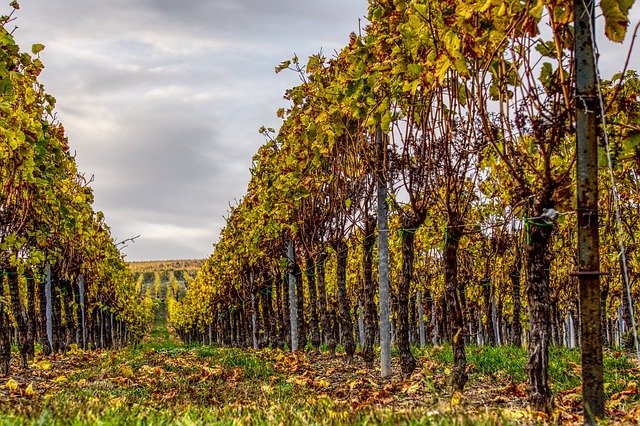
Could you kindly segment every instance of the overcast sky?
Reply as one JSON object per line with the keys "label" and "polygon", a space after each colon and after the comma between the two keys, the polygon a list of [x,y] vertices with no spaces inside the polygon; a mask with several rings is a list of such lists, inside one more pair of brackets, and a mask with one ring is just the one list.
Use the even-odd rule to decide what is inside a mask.
{"label": "overcast sky", "polygon": [[[274,66],[296,54],[302,59],[321,50],[329,56],[347,44],[351,31],[358,31],[359,19],[366,16],[368,0],[21,0],[14,35],[23,50],[28,51],[34,42],[47,46],[41,55],[46,68],[39,79],[57,100],[58,117],[64,125],[79,167],[87,176],[94,175],[95,209],[103,211],[115,237],[120,240],[141,234],[137,241],[124,249],[128,260],[153,260],[209,257],[230,205],[245,194],[252,157],[264,140],[258,132],[259,126],[278,127],[275,111],[286,104],[282,97],[284,90],[300,82],[292,72],[275,75]],[[602,42],[603,67],[621,69],[628,43],[624,46]],[[637,52],[630,67],[640,69]],[[632,26],[637,22],[639,5],[635,5]]]}
{"label": "overcast sky", "polygon": [[321,50],[328,56],[345,46],[367,11],[367,0],[110,0],[21,0],[14,35],[22,50],[29,51],[34,42],[47,46],[41,55],[46,68],[39,79],[57,100],[57,111],[82,172],[94,176],[95,209],[103,211],[115,237],[120,240],[140,234],[138,240],[124,249],[128,260],[203,258],[211,255],[230,202],[245,195],[251,158],[265,139],[258,133],[259,126],[278,127],[277,109],[286,105],[282,97],[285,89],[300,83],[293,71],[276,75],[273,68],[296,53],[302,59]]}

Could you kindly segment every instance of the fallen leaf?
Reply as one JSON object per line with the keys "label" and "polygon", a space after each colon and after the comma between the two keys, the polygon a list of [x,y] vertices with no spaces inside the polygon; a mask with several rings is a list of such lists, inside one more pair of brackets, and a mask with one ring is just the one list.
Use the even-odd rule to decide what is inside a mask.
{"label": "fallen leaf", "polygon": [[132,379],[136,378],[135,377],[135,374],[130,366],[126,365],[122,365],[119,369],[122,375],[127,378]]}
{"label": "fallen leaf", "polygon": [[513,409],[506,409],[501,411],[501,416],[502,414],[505,418],[512,419],[525,419],[530,417],[530,413],[529,412],[525,410]]}
{"label": "fallen leaf", "polygon": [[516,389],[516,385],[515,384],[512,380],[503,388],[502,393],[509,394],[513,393]]}
{"label": "fallen leaf", "polygon": [[34,364],[34,367],[39,370],[46,371],[51,370],[52,368],[52,363],[47,360],[43,360],[39,362]]}
{"label": "fallen leaf", "polygon": [[126,397],[122,396],[110,400],[110,405],[111,405],[116,408],[117,408],[121,407],[126,400]]}
{"label": "fallen leaf", "polygon": [[571,394],[581,394],[582,392],[582,386],[580,385],[576,387],[559,393],[558,392],[558,396],[565,396]]}
{"label": "fallen leaf", "polygon": [[69,353],[73,355],[79,355],[84,353],[84,352],[77,344],[73,343],[74,344],[70,344],[68,353]]}
{"label": "fallen leaf", "polygon": [[15,380],[11,379],[10,379],[5,383],[4,388],[12,392],[18,391],[19,385]]}
{"label": "fallen leaf", "polygon": [[421,383],[419,382],[411,384],[406,390],[406,393],[410,395],[417,393],[420,389],[421,387]]}
{"label": "fallen leaf", "polygon": [[493,404],[497,404],[506,403],[510,401],[510,398],[504,395],[498,395],[490,401]]}
{"label": "fallen leaf", "polygon": [[58,383],[65,383],[69,380],[68,379],[66,376],[62,375],[53,380],[53,382]]}
{"label": "fallen leaf", "polygon": [[[145,364],[139,368],[139,371],[145,374],[153,374],[153,367],[150,366]],[[207,368],[206,366],[205,368]]]}
{"label": "fallen leaf", "polygon": [[28,397],[33,397],[35,394],[35,392],[33,388],[33,384],[29,384],[27,388],[25,389],[24,394]]}
{"label": "fallen leaf", "polygon": [[581,375],[582,371],[582,370],[581,366],[577,365],[577,364],[572,362],[568,362],[568,366],[571,371],[577,375]]}
{"label": "fallen leaf", "polygon": [[635,406],[631,411],[624,416],[625,421],[629,422],[629,424],[637,423],[638,418],[640,418],[640,406]]}
{"label": "fallen leaf", "polygon": [[301,375],[297,376],[295,376],[287,379],[286,381],[289,383],[295,384],[303,387],[312,384],[312,380],[308,378]]}
{"label": "fallen leaf", "polygon": [[464,397],[460,392],[457,391],[453,393],[451,399],[451,406],[453,406],[460,405]]}
{"label": "fallen leaf", "polygon": [[377,387],[378,385],[379,384],[372,379],[368,377],[366,377],[365,380],[369,382],[372,386]]}
{"label": "fallen leaf", "polygon": [[630,395],[636,395],[638,394],[638,390],[637,383],[632,381],[628,385],[624,390],[615,394],[611,396],[611,401],[623,401],[628,400]]}

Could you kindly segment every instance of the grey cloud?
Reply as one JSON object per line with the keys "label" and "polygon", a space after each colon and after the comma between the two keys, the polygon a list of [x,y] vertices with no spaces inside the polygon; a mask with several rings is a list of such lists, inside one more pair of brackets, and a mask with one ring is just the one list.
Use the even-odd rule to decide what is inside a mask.
{"label": "grey cloud", "polygon": [[[247,187],[251,157],[264,140],[256,131],[262,125],[278,127],[275,111],[287,103],[281,98],[285,89],[299,83],[296,74],[285,72],[275,76],[274,66],[296,53],[301,59],[322,49],[328,57],[348,43],[349,33],[358,29],[358,18],[367,15],[367,0],[111,0],[30,0],[21,3],[15,35],[23,50],[29,51],[31,43],[43,43],[46,47],[41,55],[46,67],[40,79],[58,102],[57,108],[82,172],[94,175],[95,208],[104,211],[114,235],[122,239],[139,234],[143,236],[124,250],[130,260],[205,257],[211,253],[231,201],[242,197]],[[623,61],[618,45],[600,51],[617,59],[603,62],[604,66]],[[638,6],[632,12],[634,23],[639,17]]]}
{"label": "grey cloud", "polygon": [[296,53],[302,58],[323,48],[329,53],[347,43],[349,32],[357,29],[358,18],[366,14],[366,0],[352,2],[296,0],[258,1],[201,1],[147,0],[106,2],[94,0],[33,0],[23,3],[18,15],[16,37],[24,51],[34,42],[46,44],[41,56],[46,67],[40,79],[58,102],[57,109],[82,172],[94,175],[95,208],[103,211],[115,237],[122,239],[141,234],[141,238],[124,250],[130,260],[203,257],[210,255],[231,201],[242,198],[250,176],[248,171],[252,156],[264,140],[257,130],[261,125],[277,127],[276,109],[287,104],[281,99],[285,89],[299,83],[294,73],[274,74],[274,66]]}

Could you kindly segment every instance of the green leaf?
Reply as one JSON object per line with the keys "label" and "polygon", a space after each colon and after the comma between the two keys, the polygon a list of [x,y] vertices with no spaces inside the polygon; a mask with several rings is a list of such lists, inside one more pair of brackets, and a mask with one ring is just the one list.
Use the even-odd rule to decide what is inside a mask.
{"label": "green leaf", "polygon": [[38,54],[43,50],[44,50],[45,46],[42,44],[37,43],[32,45],[32,53],[37,55]]}
{"label": "green leaf", "polygon": [[409,64],[407,67],[407,74],[409,78],[413,79],[417,79],[420,75],[422,71],[422,66],[419,64]]}
{"label": "green leaf", "polygon": [[535,48],[542,56],[546,57],[555,58],[556,56],[556,52],[555,54],[556,49],[555,45],[553,41],[549,41],[545,42],[541,42],[537,44],[536,44]]}
{"label": "green leaf", "polygon": [[383,132],[387,132],[389,131],[392,118],[391,111],[387,111],[382,115],[380,123]]}
{"label": "green leaf", "polygon": [[275,68],[275,72],[278,73],[285,69],[288,69],[291,63],[290,59],[286,61],[283,61],[280,65]]}
{"label": "green leaf", "polygon": [[540,21],[544,8],[544,3],[542,0],[538,0],[538,1],[534,7],[530,9],[530,13],[533,18],[538,22]]}
{"label": "green leaf", "polygon": [[602,0],[600,5],[605,21],[605,34],[611,41],[618,42],[622,42],[624,39],[627,31],[627,27],[629,22],[628,18],[629,10],[633,4],[634,0]]}
{"label": "green leaf", "polygon": [[348,198],[344,201],[346,209],[350,209],[351,204],[352,202],[350,198]]}
{"label": "green leaf", "polygon": [[635,152],[636,150],[640,145],[640,132],[636,132],[625,138],[625,139],[623,143],[625,154],[627,154]]}
{"label": "green leaf", "polygon": [[540,74],[540,81],[543,85],[545,88],[549,88],[550,86],[553,82],[553,78],[554,72],[551,63],[547,62],[544,62]]}

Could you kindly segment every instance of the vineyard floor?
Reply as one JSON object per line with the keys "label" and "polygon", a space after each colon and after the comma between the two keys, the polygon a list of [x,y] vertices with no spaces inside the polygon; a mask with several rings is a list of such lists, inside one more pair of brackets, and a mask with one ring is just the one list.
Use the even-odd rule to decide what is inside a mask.
{"label": "vineyard floor", "polygon": [[[394,376],[387,380],[379,380],[379,369],[368,369],[361,361],[347,366],[341,356],[331,360],[326,354],[292,353],[269,349],[257,350],[182,345],[172,340],[166,326],[165,307],[159,302],[155,323],[147,340],[140,347],[114,351],[83,351],[75,347],[65,355],[46,357],[38,355],[28,370],[21,370],[14,363],[11,377],[0,376],[0,425],[83,424],[122,425],[262,424],[266,425],[347,424],[432,424],[436,425],[561,423],[582,425],[579,354],[576,350],[553,348],[550,361],[550,376],[557,403],[556,413],[551,419],[527,409],[525,394],[525,350],[513,348],[468,348],[470,382],[464,395],[450,393],[446,380],[453,355],[449,347],[435,347],[416,351],[420,367],[409,380],[399,377],[399,366],[394,364]],[[608,419],[604,424],[633,424],[640,416],[638,389],[640,370],[630,359],[617,351],[605,355],[605,375]]]}

